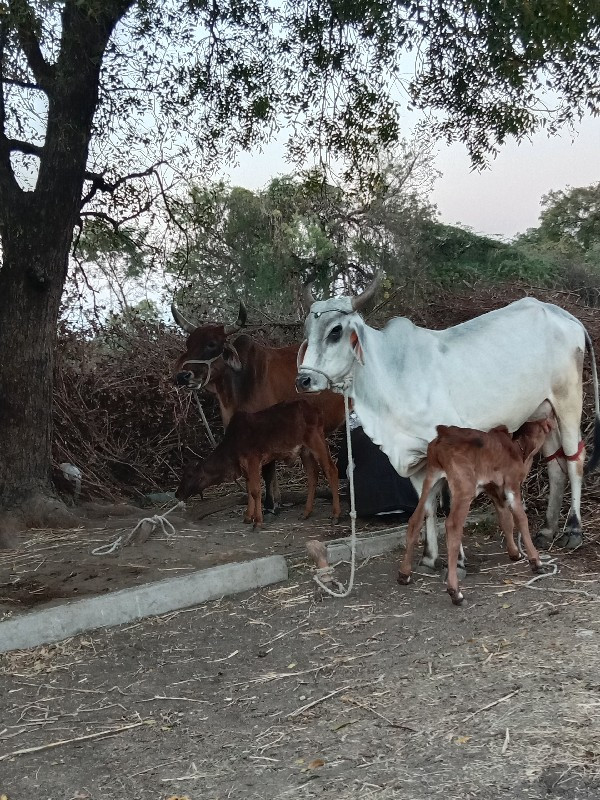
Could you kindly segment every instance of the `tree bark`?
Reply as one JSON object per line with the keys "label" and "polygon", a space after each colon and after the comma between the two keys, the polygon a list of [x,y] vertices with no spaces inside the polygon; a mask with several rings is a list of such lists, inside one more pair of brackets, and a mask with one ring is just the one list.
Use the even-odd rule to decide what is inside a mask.
{"label": "tree bark", "polygon": [[0,443],[0,507],[13,507],[31,495],[51,493],[50,473],[52,436],[52,389],[57,320],[66,271],[70,239],[56,231],[46,231],[31,219],[28,224],[22,223],[4,237],[3,264],[0,274]]}

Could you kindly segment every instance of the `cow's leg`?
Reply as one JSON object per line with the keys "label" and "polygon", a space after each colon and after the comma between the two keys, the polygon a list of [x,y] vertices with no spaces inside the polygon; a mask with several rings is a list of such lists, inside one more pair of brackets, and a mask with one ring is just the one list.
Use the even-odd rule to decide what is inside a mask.
{"label": "cow's leg", "polygon": [[306,448],[302,447],[300,452],[300,456],[307,479],[307,497],[305,507],[302,518],[307,519],[313,511],[315,495],[318,482],[318,469],[317,464],[311,452]]}
{"label": "cow's leg", "polygon": [[262,466],[262,474],[265,485],[265,493],[264,512],[273,514],[277,513],[280,503],[280,491],[278,485],[276,466],[274,461]]}
{"label": "cow's leg", "polygon": [[506,497],[513,516],[518,528],[521,533],[524,547],[531,567],[533,572],[538,573],[543,572],[543,567],[537,550],[534,545],[530,534],[527,516],[523,506],[521,494],[519,488],[515,487],[512,491],[507,492]]}
{"label": "cow's leg", "polygon": [[581,503],[581,494],[585,455],[585,449],[583,446],[578,456],[576,451],[572,454],[577,456],[572,459],[567,459],[567,471],[570,483],[571,491],[571,504],[564,534],[557,542],[558,546],[567,549],[574,549],[582,545],[583,541],[583,533],[581,525],[581,515],[580,511]]}
{"label": "cow's leg", "polygon": [[459,553],[461,552],[461,541],[465,524],[471,503],[474,498],[474,493],[468,495],[462,492],[455,492],[451,486],[452,498],[452,506],[446,521],[446,531],[448,563],[447,590],[454,605],[460,605],[463,601],[464,597],[460,589],[457,571]]}
{"label": "cow's leg", "polygon": [[542,448],[542,454],[547,459],[551,459],[547,463],[549,482],[549,496],[546,514],[546,525],[541,529],[536,537],[536,545],[543,548],[548,546],[555,537],[558,531],[559,517],[564,494],[567,474],[566,461],[563,457],[555,455],[562,450],[559,430],[554,428],[548,435]]}
{"label": "cow's leg", "polygon": [[565,466],[571,489],[571,504],[564,534],[558,541],[559,546],[569,549],[573,549],[581,545],[583,540],[580,509],[584,459],[584,450],[581,444],[581,433],[580,429],[583,399],[581,375],[583,355],[581,352],[574,360],[572,375],[566,377],[561,389],[552,399],[552,403],[558,424],[560,443],[565,459],[560,466]]}
{"label": "cow's leg", "polygon": [[316,430],[309,435],[309,445],[311,452],[321,468],[325,476],[332,493],[332,519],[334,523],[339,519],[341,512],[339,493],[339,477],[338,470],[333,460],[323,431]]}

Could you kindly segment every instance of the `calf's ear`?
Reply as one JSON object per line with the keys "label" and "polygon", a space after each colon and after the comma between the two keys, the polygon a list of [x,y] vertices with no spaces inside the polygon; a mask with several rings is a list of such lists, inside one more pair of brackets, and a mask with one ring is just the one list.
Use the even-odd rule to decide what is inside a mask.
{"label": "calf's ear", "polygon": [[364,365],[364,354],[363,350],[357,330],[353,327],[350,331],[350,343],[353,350],[354,356],[358,362],[362,365]]}
{"label": "calf's ear", "polygon": [[228,343],[224,345],[222,356],[225,363],[236,372],[242,371],[242,364],[238,352],[232,344]]}

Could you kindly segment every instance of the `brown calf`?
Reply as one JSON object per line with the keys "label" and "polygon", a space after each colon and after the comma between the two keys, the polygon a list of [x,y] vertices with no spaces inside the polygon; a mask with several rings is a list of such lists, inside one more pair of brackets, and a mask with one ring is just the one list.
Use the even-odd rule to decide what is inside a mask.
{"label": "brown calf", "polygon": [[260,471],[263,465],[275,461],[290,461],[300,455],[308,480],[308,493],[303,518],[308,518],[313,509],[318,476],[318,464],[325,474],[333,495],[333,518],[336,522],[340,514],[337,468],[331,457],[325,438],[322,416],[314,406],[304,400],[299,399],[291,402],[280,403],[257,413],[238,412],[233,415],[225,433],[224,439],[204,461],[186,466],[176,494],[177,499],[184,500],[210,486],[233,480],[243,475],[247,480],[248,503],[244,518],[245,523],[254,521],[256,528],[263,524],[263,516],[261,500]]}
{"label": "brown calf", "polygon": [[513,536],[515,522],[522,535],[524,545],[532,570],[537,573],[543,570],[539,555],[532,542],[526,514],[523,507],[520,488],[531,467],[534,455],[540,450],[548,434],[555,426],[553,418],[527,422],[512,437],[505,426],[499,426],[486,433],[477,430],[441,425],[437,427],[438,437],[428,445],[426,478],[419,503],[409,522],[405,555],[399,570],[398,583],[410,584],[413,552],[426,515],[432,513],[436,487],[443,478],[448,481],[451,497],[451,509],[446,521],[448,564],[447,588],[453,603],[458,606],[463,600],[457,576],[457,559],[462,540],[463,529],[473,499],[483,490],[494,503],[509,555],[512,560],[519,560],[519,551]]}

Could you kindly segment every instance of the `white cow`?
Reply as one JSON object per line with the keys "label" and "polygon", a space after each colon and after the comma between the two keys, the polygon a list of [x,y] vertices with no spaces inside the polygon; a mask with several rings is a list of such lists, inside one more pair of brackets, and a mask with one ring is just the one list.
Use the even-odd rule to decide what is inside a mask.
{"label": "white cow", "polygon": [[[580,500],[585,452],[580,431],[583,398],[582,369],[586,345],[591,354],[596,414],[593,454],[588,469],[595,467],[600,458],[600,411],[596,365],[590,337],[580,321],[560,307],[528,297],[446,330],[437,331],[419,328],[406,318],[391,319],[381,331],[368,326],[357,312],[371,299],[377,288],[377,278],[360,296],[333,298],[312,303],[305,324],[306,339],[299,353],[298,390],[305,392],[347,388],[366,433],[384,451],[399,474],[410,478],[420,496],[424,478],[427,445],[435,437],[438,424],[488,430],[503,423],[513,432],[527,420],[542,416],[545,400],[552,404],[558,423],[542,449],[546,457],[554,456],[548,463],[550,487],[546,526],[540,534],[551,541],[556,535],[567,472],[571,487],[571,506],[561,546],[573,549],[581,544]],[[426,549],[422,563],[434,567],[439,563],[434,505],[428,508]]]}

